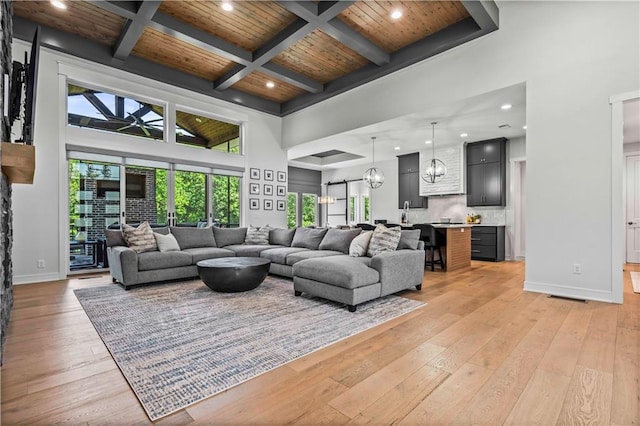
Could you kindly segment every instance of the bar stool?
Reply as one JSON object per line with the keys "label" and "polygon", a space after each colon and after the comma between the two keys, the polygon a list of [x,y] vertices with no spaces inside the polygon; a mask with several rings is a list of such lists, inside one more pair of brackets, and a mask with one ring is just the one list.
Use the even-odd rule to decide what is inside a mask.
{"label": "bar stool", "polygon": [[[439,264],[442,270],[445,270],[445,265],[441,250],[442,245],[444,245],[444,237],[430,224],[414,224],[413,229],[420,229],[420,240],[424,242],[426,251],[425,260],[425,266],[430,266],[431,271],[435,271],[435,264]],[[435,259],[435,252],[436,248],[438,252],[438,260]]]}

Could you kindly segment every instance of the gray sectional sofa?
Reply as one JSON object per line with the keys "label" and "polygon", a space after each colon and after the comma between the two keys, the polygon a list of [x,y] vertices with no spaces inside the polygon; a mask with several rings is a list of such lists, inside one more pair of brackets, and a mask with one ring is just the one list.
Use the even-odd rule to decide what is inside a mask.
{"label": "gray sectional sofa", "polygon": [[126,289],[140,284],[170,280],[197,277],[197,262],[206,259],[237,256],[259,256],[271,260],[270,273],[292,278],[296,296],[306,293],[349,305],[349,311],[355,311],[357,304],[412,287],[420,289],[424,271],[424,248],[414,231],[404,231],[399,247],[405,248],[368,257],[352,257],[348,255],[350,243],[361,231],[316,228],[272,229],[269,233],[269,244],[245,244],[246,228],[200,228],[166,227],[153,229],[157,233],[174,235],[180,247],[179,251],[152,251],[137,253],[126,245],[120,230],[106,230],[107,253],[113,281],[119,283]]}

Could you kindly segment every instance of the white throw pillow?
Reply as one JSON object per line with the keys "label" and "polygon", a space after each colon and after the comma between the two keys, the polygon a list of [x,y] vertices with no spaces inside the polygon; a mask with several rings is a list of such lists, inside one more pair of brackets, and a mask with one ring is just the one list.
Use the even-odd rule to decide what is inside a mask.
{"label": "white throw pillow", "polygon": [[367,252],[367,256],[372,257],[380,253],[390,251],[394,251],[397,249],[401,236],[401,227],[386,228],[383,224],[378,224],[373,232],[373,233]]}
{"label": "white throw pillow", "polygon": [[362,233],[353,239],[350,245],[349,251],[349,255],[353,257],[358,257],[365,256],[372,236],[374,231],[367,231]]}
{"label": "white throw pillow", "polygon": [[176,251],[180,251],[180,247],[175,236],[170,233],[166,235],[160,234],[154,232],[154,236],[157,244],[158,250],[161,252]]}
{"label": "white throw pillow", "polygon": [[122,230],[124,239],[128,247],[139,253],[150,251],[157,251],[157,246],[153,231],[148,222],[144,221],[137,228],[124,224]]}

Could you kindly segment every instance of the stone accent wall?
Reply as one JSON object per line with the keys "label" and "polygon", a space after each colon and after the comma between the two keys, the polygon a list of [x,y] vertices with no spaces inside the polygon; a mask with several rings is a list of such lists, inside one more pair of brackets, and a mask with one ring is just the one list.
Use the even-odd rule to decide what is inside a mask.
{"label": "stone accent wall", "polygon": [[[13,302],[12,271],[11,253],[13,236],[12,231],[11,186],[4,175],[2,175],[0,186],[0,312],[0,366],[2,362],[2,351]],[[4,111],[4,74],[9,73],[12,61],[12,2],[3,0],[0,4],[0,21],[1,25],[0,44],[0,111]],[[0,141],[9,141],[11,128],[1,112],[2,124],[0,128]],[[0,159],[2,154],[0,150]]]}

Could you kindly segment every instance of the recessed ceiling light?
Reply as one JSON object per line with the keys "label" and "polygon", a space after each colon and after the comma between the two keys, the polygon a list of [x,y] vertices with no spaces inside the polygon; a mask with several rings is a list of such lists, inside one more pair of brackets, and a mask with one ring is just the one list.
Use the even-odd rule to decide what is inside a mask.
{"label": "recessed ceiling light", "polygon": [[271,88],[270,89],[275,87],[275,83],[271,81],[267,81],[265,85],[266,85],[267,88]]}
{"label": "recessed ceiling light", "polygon": [[527,128],[526,124],[525,126],[524,124],[523,129],[526,130]]}
{"label": "recessed ceiling light", "polygon": [[507,110],[512,108],[512,105],[510,104],[505,104],[501,106],[502,111],[503,110]]}
{"label": "recessed ceiling light", "polygon": [[225,1],[223,3],[222,1],[222,6],[223,10],[228,11],[230,11],[229,12],[233,10],[233,4],[232,6],[231,2]]}
{"label": "recessed ceiling light", "polygon": [[401,147],[398,146],[394,147],[394,150],[400,150],[400,148]]}
{"label": "recessed ceiling light", "polygon": [[462,133],[461,132],[460,137],[466,137],[469,135],[466,133]]}
{"label": "recessed ceiling light", "polygon": [[427,140],[426,139],[425,144],[430,144],[433,142],[431,140]]}
{"label": "recessed ceiling light", "polygon": [[403,14],[401,10],[400,9],[396,9],[392,11],[391,15],[390,15],[392,19],[396,20],[402,17]]}
{"label": "recessed ceiling light", "polygon": [[67,9],[67,8],[66,4],[59,0],[51,0],[51,4],[55,7],[59,9],[63,9],[63,10]]}

